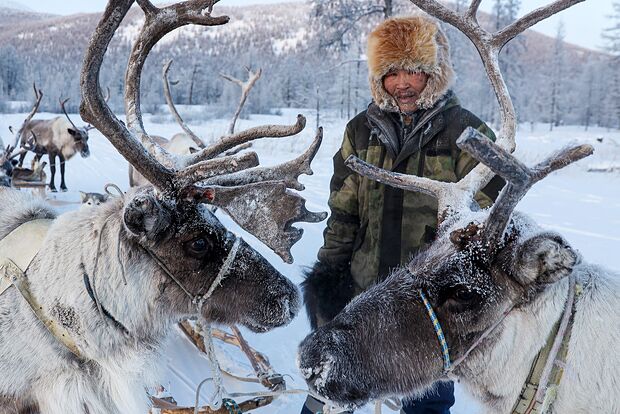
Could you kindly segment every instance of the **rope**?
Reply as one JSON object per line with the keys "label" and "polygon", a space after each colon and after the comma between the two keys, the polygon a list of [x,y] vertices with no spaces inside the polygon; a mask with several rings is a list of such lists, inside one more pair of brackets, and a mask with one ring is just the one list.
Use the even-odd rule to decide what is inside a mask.
{"label": "rope", "polygon": [[227,409],[229,414],[242,414],[242,411],[238,404],[232,399],[225,398],[221,401],[223,402],[223,406]]}
{"label": "rope", "polygon": [[444,372],[449,372],[451,368],[451,363],[448,346],[442,329],[438,319],[431,305],[423,291],[419,289],[419,294],[426,308],[428,314],[430,318],[439,341],[442,353],[443,363]]}
{"label": "rope", "polygon": [[104,231],[112,215],[111,215],[106,218],[99,232],[95,259],[93,267],[92,278],[92,284],[93,298],[95,302],[96,306],[101,317],[105,322],[109,328],[109,320],[105,317],[104,313],[103,308],[99,299],[96,286],[96,276],[98,268],[100,252],[101,244]]}
{"label": "rope", "polygon": [[200,310],[204,301],[210,297],[213,293],[215,289],[219,286],[227,274],[235,259],[242,239],[238,237],[236,237],[232,247],[224,263],[220,269],[217,276],[212,283],[209,289],[202,297],[193,298]]}
{"label": "rope", "polygon": [[[215,351],[211,327],[208,323],[206,326],[206,334],[202,337],[206,336],[205,347],[206,352],[213,374],[212,380],[214,384],[215,390],[213,396],[207,405],[212,409],[217,409],[222,405],[224,392],[223,383],[219,362],[215,353]],[[198,321],[196,330],[200,335],[201,331],[201,325]]]}
{"label": "rope", "polygon": [[[118,264],[121,270],[121,275],[125,286],[127,286],[126,272],[124,264],[122,260],[120,259],[121,255],[121,232],[122,226],[119,230],[117,238],[117,247],[116,249]],[[124,202],[124,193],[117,185],[112,183],[109,183],[104,186],[105,191],[109,196],[114,197],[119,196]],[[117,195],[113,194],[113,193],[110,189],[116,190]]]}

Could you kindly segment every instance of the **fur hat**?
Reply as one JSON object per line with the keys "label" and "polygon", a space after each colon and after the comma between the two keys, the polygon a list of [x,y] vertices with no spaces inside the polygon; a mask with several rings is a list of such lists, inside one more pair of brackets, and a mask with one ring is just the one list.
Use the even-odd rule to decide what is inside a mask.
{"label": "fur hat", "polygon": [[398,105],[392,96],[387,93],[383,86],[383,78],[389,71],[402,69],[414,72],[421,71],[429,75],[427,84],[416,104],[421,109],[429,109],[446,94],[454,78],[454,72],[451,64],[448,40],[436,21],[422,14],[402,18],[390,18],[379,24],[369,36],[367,53],[369,70],[369,78],[371,93],[376,104],[383,110],[398,112]]}

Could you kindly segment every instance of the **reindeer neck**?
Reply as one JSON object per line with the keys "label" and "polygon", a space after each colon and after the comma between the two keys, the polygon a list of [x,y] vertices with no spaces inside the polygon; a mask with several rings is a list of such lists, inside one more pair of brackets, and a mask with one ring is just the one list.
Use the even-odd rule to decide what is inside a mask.
{"label": "reindeer neck", "polygon": [[[568,291],[568,280],[563,279],[539,294],[536,298],[511,312],[500,326],[498,335],[488,338],[471,357],[463,362],[463,366],[457,370],[457,375],[472,393],[486,408],[488,413],[502,413],[509,412],[520,393],[536,356],[545,345],[555,325],[561,317]],[[510,376],[504,373],[511,372]]]}
{"label": "reindeer neck", "polygon": [[[128,238],[122,224],[122,202],[113,200],[112,205],[89,210],[71,212],[58,217],[51,228],[45,243],[45,248],[40,251],[28,272],[28,277],[32,280],[34,293],[49,308],[62,308],[64,312],[74,315],[73,325],[69,329],[80,347],[84,348],[86,357],[98,360],[112,358],[121,353],[125,354],[133,349],[142,353],[144,346],[155,349],[163,341],[173,321],[171,317],[162,318],[156,298],[159,294],[155,281],[156,265],[149,260],[147,255],[134,246],[137,242]],[[153,283],[144,283],[144,274],[152,275]]]}

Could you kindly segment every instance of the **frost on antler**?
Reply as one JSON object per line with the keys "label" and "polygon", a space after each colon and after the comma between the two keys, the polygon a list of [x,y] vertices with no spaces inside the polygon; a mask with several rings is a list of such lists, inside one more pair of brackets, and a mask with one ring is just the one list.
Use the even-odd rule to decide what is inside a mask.
{"label": "frost on antler", "polygon": [[514,209],[518,203],[535,183],[546,177],[550,173],[588,156],[593,153],[593,147],[589,145],[579,145],[566,148],[552,155],[532,168],[527,167],[512,155],[472,128],[470,128],[457,140],[457,145],[464,150],[468,151],[476,160],[485,165],[508,183],[492,207],[483,230],[483,237],[488,241],[489,245],[500,245],[504,233]]}
{"label": "frost on antler", "polygon": [[[115,117],[102,95],[99,83],[99,71],[109,43],[134,0],[112,0],[108,5],[87,50],[81,77],[82,101],[80,110],[83,118],[97,127],[131,165],[159,190],[160,196],[185,201],[210,203],[223,209],[243,228],[253,234],[288,262],[292,261],[289,248],[301,237],[302,231],[292,226],[296,222],[304,221],[311,222],[324,220],[326,213],[311,213],[305,209],[305,199],[287,188],[304,189],[297,179],[300,174],[312,174],[310,164],[321,142],[322,134],[320,130],[308,150],[298,158],[274,167],[259,167],[257,154],[225,155],[226,151],[260,138],[269,137],[287,137],[299,133],[305,126],[305,118],[299,115],[295,124],[289,126],[267,125],[228,135],[194,154],[180,156],[171,154],[157,144],[144,129],[140,107],[140,79],[145,60],[154,46],[164,35],[177,28],[189,24],[208,26],[225,24],[229,20],[227,16],[211,17],[210,1],[188,1],[159,8],[147,0],[137,1],[145,14],[145,21],[131,52],[126,73],[125,96],[126,126]],[[174,110],[168,87],[165,95]],[[164,68],[163,77],[167,86],[167,64]],[[182,120],[173,109],[178,121]]]}

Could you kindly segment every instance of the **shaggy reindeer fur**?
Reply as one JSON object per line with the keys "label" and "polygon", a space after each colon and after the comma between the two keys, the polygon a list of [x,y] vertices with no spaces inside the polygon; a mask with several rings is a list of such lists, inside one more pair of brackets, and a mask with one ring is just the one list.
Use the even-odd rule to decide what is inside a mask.
{"label": "shaggy reindeer fur", "polygon": [[[568,293],[568,276],[572,273],[584,289],[577,302],[565,370],[551,414],[620,413],[620,401],[617,397],[620,386],[620,357],[616,351],[620,338],[620,275],[600,267],[582,262],[578,255],[559,234],[545,232],[525,217],[515,212],[507,241],[488,268],[481,267],[480,254],[485,254],[485,249],[457,250],[447,236],[452,230],[465,227],[472,218],[443,227],[443,233],[433,245],[404,268],[396,271],[386,280],[355,298],[336,318],[307,337],[300,346],[300,367],[311,387],[331,399],[357,407],[371,399],[394,395],[418,395],[427,392],[436,380],[444,380],[441,352],[437,337],[418,292],[423,289],[433,305],[446,337],[452,361],[462,356],[480,334],[497,320],[514,303],[518,304],[496,330],[455,369],[451,378],[465,385],[485,407],[485,413],[501,414],[508,413],[517,399],[535,356],[544,345],[555,323],[560,319]],[[483,222],[483,212],[474,221]]]}
{"label": "shaggy reindeer fur", "polygon": [[[39,252],[26,272],[31,291],[50,316],[69,330],[83,356],[80,360],[72,354],[42,326],[14,287],[0,296],[0,414],[14,413],[14,400],[38,405],[40,412],[46,414],[85,413],[94,414],[147,413],[149,403],[144,386],[155,384],[158,376],[162,348],[175,323],[183,318],[201,315],[209,321],[243,324],[255,331],[263,331],[288,323],[297,312],[299,301],[296,287],[276,271],[256,252],[242,241],[235,261],[218,287],[199,312],[185,294],[163,272],[143,247],[149,248],[185,285],[191,293],[205,292],[220,269],[233,243],[233,238],[204,205],[160,202],[154,197],[150,186],[125,195],[125,201],[117,196],[99,207],[67,213],[56,218]],[[41,201],[14,190],[0,190],[0,238],[24,222],[39,217],[54,218],[54,213]],[[101,304],[117,321],[118,325],[101,314],[85,288],[85,274],[89,278]],[[195,240],[206,241],[207,253],[195,253],[206,244]],[[101,249],[96,249],[101,238]]]}
{"label": "shaggy reindeer fur", "polygon": [[402,69],[412,72],[426,72],[429,77],[426,86],[421,94],[417,104],[419,108],[428,109],[434,106],[448,91],[454,79],[454,73],[450,59],[450,54],[448,41],[437,21],[425,15],[419,14],[409,17],[388,19],[383,22],[369,35],[367,52],[368,60],[370,89],[374,101],[382,110],[394,112],[400,111],[396,102],[383,86],[383,79],[390,71]]}

